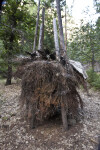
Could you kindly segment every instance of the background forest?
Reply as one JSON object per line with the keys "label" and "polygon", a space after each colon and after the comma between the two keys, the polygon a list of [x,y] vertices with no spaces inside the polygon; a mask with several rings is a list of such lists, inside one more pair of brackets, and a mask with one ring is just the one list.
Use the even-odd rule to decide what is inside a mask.
{"label": "background forest", "polygon": [[[9,69],[11,74],[16,68],[16,64],[13,60],[17,57],[21,57],[26,55],[25,51],[33,52],[33,44],[35,33],[36,22],[37,14],[37,2],[33,0],[8,0],[3,2],[2,11],[0,14],[0,78],[7,78],[7,72],[9,75]],[[68,11],[69,9],[65,1],[61,0],[62,15],[63,21],[63,25],[65,36],[66,51],[69,58],[74,60],[79,61],[83,64],[91,64],[92,68],[93,69],[88,71],[89,79],[88,79],[92,86],[95,86],[98,90],[100,87],[100,75],[94,72],[94,67],[96,62],[100,63],[100,18],[99,16],[95,23],[89,21],[87,23],[82,20],[80,26],[75,26],[73,19],[70,12]],[[41,1],[40,14],[39,25],[41,24],[42,18],[42,7],[45,6],[45,19],[44,40],[44,49],[47,49],[52,52],[55,48],[54,44],[53,23],[53,18],[57,16],[56,11],[56,7],[54,1],[55,0],[43,0]],[[100,14],[100,2],[98,1],[94,1],[94,5],[97,14]],[[6,80],[6,84],[11,84],[11,81]],[[38,45],[38,40],[37,41],[37,47]],[[67,20],[66,18],[65,20],[66,16],[67,14]],[[39,32],[38,34],[38,38],[39,38]],[[66,14],[65,12],[66,9]]]}

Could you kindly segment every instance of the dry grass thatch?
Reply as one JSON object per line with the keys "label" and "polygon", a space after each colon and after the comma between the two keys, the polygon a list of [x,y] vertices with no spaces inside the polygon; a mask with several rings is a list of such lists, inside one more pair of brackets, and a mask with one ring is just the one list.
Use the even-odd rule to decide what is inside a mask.
{"label": "dry grass thatch", "polygon": [[68,108],[68,115],[72,114],[73,118],[74,117],[78,116],[78,109],[83,107],[83,103],[76,89],[76,88],[78,85],[78,83],[74,75],[68,74],[65,67],[59,63],[55,61],[34,61],[28,64],[29,63],[27,63],[24,70],[25,70],[24,74],[22,78],[22,85],[21,100],[22,104],[26,106],[26,114],[29,119],[33,122],[41,122],[49,117],[54,115],[54,113],[59,109],[57,108],[61,108],[61,105],[64,105],[64,107]]}

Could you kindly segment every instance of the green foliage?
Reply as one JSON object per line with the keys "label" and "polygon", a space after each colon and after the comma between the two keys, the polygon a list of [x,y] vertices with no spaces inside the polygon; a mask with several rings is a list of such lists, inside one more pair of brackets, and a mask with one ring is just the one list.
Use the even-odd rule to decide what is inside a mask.
{"label": "green foliage", "polygon": [[[99,34],[97,26],[97,24],[95,25],[89,24],[91,23],[83,24],[83,23],[82,21],[81,26],[79,29],[77,28],[71,38],[72,39],[74,40],[70,40],[69,44],[68,45],[68,53],[70,58],[76,60],[80,61],[84,63],[95,61],[99,61],[100,59],[100,45]],[[100,27],[99,24],[98,27]]]}
{"label": "green foliage", "polygon": [[[14,55],[20,53],[22,54],[23,51],[27,49],[32,49],[33,39],[35,27],[36,20],[34,15],[35,14],[31,15],[30,14],[26,6],[27,5],[22,5],[20,1],[18,2],[12,0],[8,0],[6,5],[3,9],[2,20],[1,20],[2,22],[0,30],[0,37],[3,42],[4,46],[4,48],[2,52],[3,54],[5,53],[6,55],[9,49],[10,51],[12,46],[13,50],[11,53]],[[13,36],[13,42],[11,42],[11,36]]]}
{"label": "green foliage", "polygon": [[0,58],[0,79],[5,78],[6,78],[7,74],[6,76],[7,70],[7,66],[4,60]]}
{"label": "green foliage", "polygon": [[96,10],[97,13],[100,13],[100,1],[98,0],[94,0],[94,3]]}
{"label": "green foliage", "polygon": [[4,41],[0,40],[0,78],[2,78],[6,77],[7,66],[4,60],[3,58],[2,60],[3,55],[4,55],[6,54],[2,53],[4,51],[5,53],[3,42]]}
{"label": "green foliage", "polygon": [[92,87],[94,87],[96,89],[100,90],[100,74],[99,74],[95,72],[91,69],[87,71],[88,77],[88,81]]}
{"label": "green foliage", "polygon": [[[23,2],[16,0],[7,0],[7,2],[5,6],[2,8],[3,12],[1,16],[0,33],[0,77],[3,78],[7,77],[8,66],[10,63],[13,70],[15,69],[15,65],[12,60],[14,57],[15,56],[20,54],[24,54],[25,50],[30,51],[32,50],[33,44],[33,40],[35,27],[36,21],[36,14],[34,13],[31,15],[26,3],[25,2],[24,4],[25,0]],[[32,4],[35,6],[35,3]],[[31,0],[27,2],[31,2]]]}
{"label": "green foliage", "polygon": [[[83,63],[91,62],[91,64],[92,64],[97,61],[98,63],[100,60],[100,18],[99,16],[95,24],[90,23],[90,22],[86,24],[85,24],[82,19],[81,22],[81,26],[78,28],[73,29],[75,30],[70,39],[68,43],[68,54],[70,58],[75,60],[80,61]],[[100,13],[100,4],[99,0],[94,0],[95,10],[96,8],[97,13]]]}

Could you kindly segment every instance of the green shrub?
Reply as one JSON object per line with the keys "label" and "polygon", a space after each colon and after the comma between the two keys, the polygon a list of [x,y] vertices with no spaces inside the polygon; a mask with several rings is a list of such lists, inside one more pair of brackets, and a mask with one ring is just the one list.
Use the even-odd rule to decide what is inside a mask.
{"label": "green shrub", "polygon": [[7,65],[3,59],[1,57],[0,59],[0,79],[5,78],[6,78],[7,74],[6,76],[7,72]]}
{"label": "green shrub", "polygon": [[91,69],[87,71],[88,77],[88,81],[92,87],[94,87],[96,89],[100,90],[100,74],[99,74],[95,72],[94,73],[92,69]]}
{"label": "green shrub", "polygon": [[100,89],[100,75],[97,76],[99,77],[95,79],[93,83],[92,81],[92,86],[96,88],[96,89]]}

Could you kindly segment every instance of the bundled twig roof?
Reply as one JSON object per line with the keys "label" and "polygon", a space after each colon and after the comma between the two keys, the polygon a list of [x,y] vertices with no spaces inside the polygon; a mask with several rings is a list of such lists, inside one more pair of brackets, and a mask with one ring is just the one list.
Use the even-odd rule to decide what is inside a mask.
{"label": "bundled twig roof", "polygon": [[79,106],[81,108],[83,107],[83,103],[76,89],[76,88],[78,85],[78,83],[75,77],[74,78],[71,74],[67,74],[66,68],[59,63],[55,61],[34,61],[25,65],[25,71],[22,80],[22,85],[21,102],[26,105],[27,110],[27,117],[32,118],[34,113],[36,121],[42,121],[53,115],[59,107],[61,107],[62,102],[67,108],[68,105],[68,114],[72,114],[74,118],[75,117],[78,115],[78,110]]}

